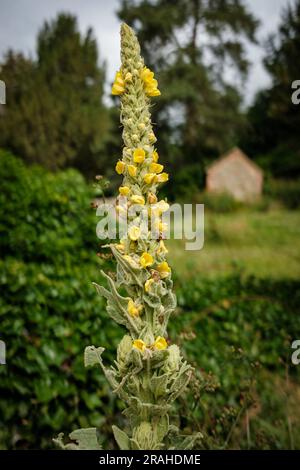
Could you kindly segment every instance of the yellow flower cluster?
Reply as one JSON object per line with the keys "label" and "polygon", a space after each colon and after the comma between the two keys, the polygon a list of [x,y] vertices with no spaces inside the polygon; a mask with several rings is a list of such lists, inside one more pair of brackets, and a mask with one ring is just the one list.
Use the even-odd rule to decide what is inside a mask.
{"label": "yellow flower cluster", "polygon": [[152,97],[155,96],[160,96],[161,93],[157,87],[158,83],[156,79],[154,79],[154,74],[149,68],[145,67],[141,70],[140,76],[144,83],[145,90],[147,95]]}
{"label": "yellow flower cluster", "polygon": [[[158,183],[163,183],[169,180],[169,176],[167,173],[163,172],[164,166],[158,163],[157,162],[159,157],[157,151],[155,150],[152,155],[152,163],[149,164],[148,168],[149,172],[143,175],[143,180],[146,185],[150,185]],[[115,169],[119,175],[124,174],[126,170],[130,177],[135,178],[137,174],[137,166],[133,164],[127,164],[123,161],[119,160],[116,165]],[[142,148],[136,148],[133,152],[133,163],[137,164],[141,164],[145,161],[146,155],[146,151]],[[127,186],[121,186],[119,189],[120,194],[126,196],[129,194],[130,190]],[[155,203],[156,195],[151,195],[152,200],[148,200],[150,204]]]}
{"label": "yellow flower cluster", "polygon": [[[150,346],[149,349],[164,350],[168,347],[168,345],[166,339],[160,336],[158,336],[155,340],[153,344],[153,345]],[[140,352],[144,352],[147,347],[146,343],[142,340],[140,339],[136,339],[138,340],[134,340],[132,344],[134,348],[140,351]]]}
{"label": "yellow flower cluster", "polygon": [[[146,94],[151,97],[160,96],[161,94],[158,88],[158,81],[154,78],[154,74],[148,67],[143,67],[140,73],[140,77],[144,84]],[[124,80],[121,71],[116,72],[114,83],[112,87],[112,95],[120,95],[124,93],[126,88],[125,89],[126,82],[132,82],[132,73],[127,73]]]}

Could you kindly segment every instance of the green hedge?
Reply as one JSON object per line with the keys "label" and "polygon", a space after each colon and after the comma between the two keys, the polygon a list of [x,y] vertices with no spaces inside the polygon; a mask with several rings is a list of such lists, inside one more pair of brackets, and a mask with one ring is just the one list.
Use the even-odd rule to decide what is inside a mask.
{"label": "green hedge", "polygon": [[121,332],[109,327],[103,302],[92,286],[92,281],[100,280],[99,267],[104,263],[95,256],[99,244],[95,234],[96,218],[90,206],[92,192],[79,173],[72,170],[51,174],[38,167],[26,168],[22,162],[2,150],[0,157],[1,192],[0,197],[0,247],[1,251],[0,272],[1,299],[0,304],[0,338],[5,341],[7,350],[7,364],[0,367],[0,448],[41,448],[52,447],[51,438],[60,430],[67,431],[77,426],[99,425],[114,407],[108,404],[114,400],[100,371],[86,371],[83,367],[83,351],[85,346],[92,343],[114,349]]}

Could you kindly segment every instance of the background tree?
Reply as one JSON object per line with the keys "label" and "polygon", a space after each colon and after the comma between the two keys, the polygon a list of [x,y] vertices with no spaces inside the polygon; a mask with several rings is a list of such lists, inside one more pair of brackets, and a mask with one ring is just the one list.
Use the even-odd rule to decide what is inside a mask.
{"label": "background tree", "polygon": [[61,13],[54,21],[45,23],[37,37],[37,60],[30,60],[21,55],[9,51],[2,66],[1,76],[7,84],[7,104],[0,118],[0,145],[9,149],[31,163],[40,163],[51,169],[73,166],[77,167],[85,174],[94,173],[95,169],[104,167],[103,154],[108,136],[109,122],[108,112],[103,104],[103,87],[105,76],[105,68],[103,62],[98,66],[98,54],[96,42],[90,28],[84,37],[80,35],[75,16]]}
{"label": "background tree", "polygon": [[298,0],[283,9],[281,23],[277,34],[270,35],[266,45],[266,55],[264,63],[272,79],[272,84],[270,88],[259,93],[248,114],[251,127],[251,132],[244,138],[244,145],[248,151],[257,156],[260,162],[275,176],[279,177],[294,178],[300,176],[300,145],[299,141],[300,117],[300,106],[292,103],[291,96],[293,92],[291,87],[294,80],[300,80],[300,64],[299,60],[300,42],[300,0]]}
{"label": "background tree", "polygon": [[[154,121],[158,124],[161,144],[160,149],[168,161],[172,162],[176,175],[173,190],[176,194],[189,183],[189,192],[192,185],[198,186],[203,175],[205,162],[237,143],[237,137],[244,124],[240,110],[241,96],[238,90],[238,83],[232,79],[233,73],[241,79],[246,77],[249,64],[245,52],[245,40],[255,41],[255,33],[258,23],[241,0],[180,0],[176,1],[164,0],[148,1],[122,0],[118,15],[137,31],[147,63],[158,72],[160,87],[164,92],[154,110]],[[231,74],[227,74],[230,67]]]}

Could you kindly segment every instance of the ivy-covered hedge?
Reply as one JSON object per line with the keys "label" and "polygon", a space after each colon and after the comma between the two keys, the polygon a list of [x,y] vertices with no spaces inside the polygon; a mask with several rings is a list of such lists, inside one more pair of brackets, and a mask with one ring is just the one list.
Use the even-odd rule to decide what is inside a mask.
{"label": "ivy-covered hedge", "polygon": [[6,365],[0,366],[0,448],[41,448],[52,447],[51,438],[61,429],[70,430],[77,426],[100,425],[114,408],[109,402],[114,399],[108,393],[108,388],[100,371],[86,371],[83,366],[83,351],[86,345],[96,343],[113,349],[121,332],[109,327],[102,300],[96,293],[91,281],[99,281],[101,260],[96,257],[99,243],[95,235],[96,219],[94,212],[89,206],[93,193],[80,174],[73,170],[52,174],[38,167],[26,168],[20,160],[3,151],[0,154],[0,176],[1,182],[0,205],[0,247],[1,251],[0,270],[0,339],[5,341],[7,350]]}

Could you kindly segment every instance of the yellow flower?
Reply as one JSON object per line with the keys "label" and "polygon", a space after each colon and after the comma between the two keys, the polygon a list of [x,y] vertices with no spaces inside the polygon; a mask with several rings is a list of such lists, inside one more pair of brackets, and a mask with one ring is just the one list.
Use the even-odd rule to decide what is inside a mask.
{"label": "yellow flower", "polygon": [[131,299],[128,301],[127,310],[130,316],[135,317],[139,316],[140,310],[135,304],[133,300]]}
{"label": "yellow flower", "polygon": [[154,348],[158,350],[165,350],[168,346],[166,339],[160,336],[158,336],[155,341],[154,344]]}
{"label": "yellow flower", "polygon": [[149,278],[151,279],[148,279],[145,283],[144,287],[146,292],[148,293],[150,290],[151,285],[154,283],[154,279],[153,278]]}
{"label": "yellow flower", "polygon": [[166,249],[164,242],[162,241],[164,240],[160,240],[159,245],[159,247],[156,252],[157,252],[158,255],[164,254],[168,253],[167,247]]}
{"label": "yellow flower", "polygon": [[128,232],[129,236],[129,237],[131,240],[136,241],[140,236],[140,228],[137,226],[131,226]]}
{"label": "yellow flower", "polygon": [[143,149],[139,148],[137,149],[135,149],[133,153],[133,159],[135,163],[143,163],[143,162],[145,159],[145,151]]}
{"label": "yellow flower", "polygon": [[145,252],[141,255],[140,259],[140,263],[143,268],[145,268],[152,265],[154,261],[153,257],[149,254],[149,253]]}
{"label": "yellow flower", "polygon": [[149,192],[148,195],[148,200],[149,204],[155,204],[157,201],[157,196],[151,192]]}
{"label": "yellow flower", "polygon": [[118,71],[117,73],[116,71],[115,79],[112,88],[112,95],[119,95],[125,92],[125,83],[123,79],[120,71]]}
{"label": "yellow flower", "polygon": [[157,264],[156,270],[160,273],[160,277],[163,278],[165,278],[170,274],[171,270],[171,269],[166,261],[163,261],[163,262],[158,265]]}
{"label": "yellow flower", "polygon": [[159,155],[157,151],[155,150],[154,149],[152,156],[153,162],[157,163],[156,162],[158,161],[159,157]]}
{"label": "yellow flower", "polygon": [[151,184],[156,181],[157,175],[154,173],[148,173],[144,175],[144,178],[143,178],[146,184]]}
{"label": "yellow flower", "polygon": [[134,194],[131,198],[131,200],[134,204],[138,204],[143,205],[145,204],[145,200],[143,196],[135,195]]}
{"label": "yellow flower", "polygon": [[116,165],[115,169],[118,174],[122,174],[124,171],[126,166],[124,162],[119,160]]}
{"label": "yellow flower", "polygon": [[123,196],[127,196],[130,191],[130,188],[126,186],[120,186],[119,189],[119,193]]}
{"label": "yellow flower", "polygon": [[145,67],[144,67],[140,73],[140,76],[144,83],[145,87],[145,91],[148,96],[158,96],[161,94],[157,87],[158,83],[156,79],[154,79],[154,74],[149,68]]}
{"label": "yellow flower", "polygon": [[132,344],[134,348],[135,348],[142,352],[146,349],[146,345],[144,341],[140,339],[136,339],[138,340],[134,340]]}
{"label": "yellow flower", "polygon": [[154,96],[160,96],[161,94],[161,92],[155,87],[146,87],[146,91],[148,95],[149,96],[153,97]]}
{"label": "yellow flower", "polygon": [[137,168],[136,166],[132,165],[128,165],[127,167],[129,175],[132,177],[135,177],[136,176]]}
{"label": "yellow flower", "polygon": [[154,73],[148,68],[144,66],[140,73],[140,76],[142,80],[146,83],[152,82],[151,81],[154,77]]}
{"label": "yellow flower", "polygon": [[162,165],[154,162],[150,164],[149,168],[150,172],[155,173],[161,173],[163,171],[164,167],[163,165]]}
{"label": "yellow flower", "polygon": [[170,176],[166,173],[162,173],[159,175],[157,175],[157,182],[162,183],[168,181],[169,177]]}
{"label": "yellow flower", "polygon": [[160,201],[159,201],[157,205],[159,210],[160,215],[161,214],[167,211],[168,211],[170,206],[169,205],[166,201],[162,200]]}

